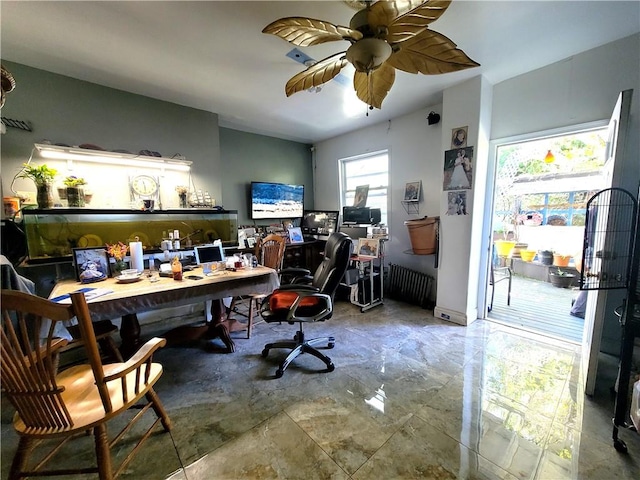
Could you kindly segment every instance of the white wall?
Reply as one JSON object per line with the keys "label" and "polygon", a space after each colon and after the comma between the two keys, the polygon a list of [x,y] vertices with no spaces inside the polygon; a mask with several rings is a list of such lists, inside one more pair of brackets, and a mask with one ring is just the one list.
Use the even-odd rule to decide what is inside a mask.
{"label": "white wall", "polygon": [[[609,118],[619,92],[631,88],[635,88],[628,150],[636,154],[627,158],[617,181],[622,188],[637,189],[640,169],[638,137],[640,110],[640,34],[636,34],[537,70],[503,82],[493,87],[491,105],[484,104],[475,125],[469,125],[471,138],[489,137],[495,139]],[[316,146],[315,201],[316,208],[338,208],[339,197],[338,159],[390,147],[391,161],[391,175],[390,226],[392,237],[390,244],[390,261],[412,265],[414,268],[434,274],[433,257],[410,257],[401,253],[411,245],[403,221],[411,217],[404,212],[400,200],[405,181],[422,179],[425,201],[421,205],[421,215],[439,215],[442,192],[443,138],[448,138],[447,129],[451,126],[443,115],[445,125],[427,126],[425,117],[431,109],[441,114],[443,107],[439,105],[420,110],[387,123],[376,125],[322,142]],[[471,247],[481,257],[480,246],[474,243],[463,252],[458,247],[469,243],[467,238],[461,241],[448,237],[461,256],[469,258]],[[469,292],[468,303],[473,305],[475,292]],[[479,198],[474,198],[476,212],[481,205]],[[476,159],[481,162],[483,145],[479,145],[481,151]],[[474,189],[481,187],[477,177]],[[492,116],[490,120],[482,120],[488,115]],[[441,269],[449,268],[443,262]],[[475,272],[479,279],[482,273]]]}
{"label": "white wall", "polygon": [[[623,90],[634,89],[631,107],[631,115],[624,161],[614,169],[613,186],[624,188],[637,195],[640,178],[640,33],[631,36],[582,53],[565,60],[503,82],[494,87],[494,95],[491,139],[499,139],[520,134],[609,119],[619,94]],[[619,351],[620,326],[612,310],[621,304],[627,292],[623,290],[612,290],[607,292],[607,302],[601,351],[617,355]]]}
{"label": "white wall", "polygon": [[[442,189],[442,172],[443,162],[441,148],[441,124],[428,126],[426,118],[430,111],[441,112],[441,105],[435,105],[401,117],[319,143],[315,147],[315,193],[314,204],[316,209],[339,209],[340,194],[339,189],[339,159],[389,148],[390,186],[389,213],[388,219],[390,235],[390,240],[387,245],[387,263],[395,263],[435,275],[434,256],[418,256],[402,253],[412,248],[404,221],[412,219],[438,215],[440,208],[440,193]],[[401,202],[404,197],[405,183],[421,179],[423,192],[419,215],[410,215],[405,212]]]}

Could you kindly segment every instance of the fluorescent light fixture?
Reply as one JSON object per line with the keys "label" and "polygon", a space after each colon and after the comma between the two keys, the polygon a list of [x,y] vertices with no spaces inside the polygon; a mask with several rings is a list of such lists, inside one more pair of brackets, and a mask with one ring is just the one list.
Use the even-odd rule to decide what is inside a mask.
{"label": "fluorescent light fixture", "polygon": [[178,171],[190,171],[192,161],[153,157],[104,151],[76,148],[42,144],[34,144],[35,148],[38,150],[41,157],[60,160],[67,160],[126,166],[143,168],[162,169]]}

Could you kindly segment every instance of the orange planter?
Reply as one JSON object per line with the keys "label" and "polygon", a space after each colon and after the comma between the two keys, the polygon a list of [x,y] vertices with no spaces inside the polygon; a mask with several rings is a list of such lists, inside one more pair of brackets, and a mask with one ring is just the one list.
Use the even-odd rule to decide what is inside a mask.
{"label": "orange planter", "polygon": [[553,254],[553,264],[554,266],[565,267],[569,265],[569,260],[570,262],[571,256],[567,255]]}

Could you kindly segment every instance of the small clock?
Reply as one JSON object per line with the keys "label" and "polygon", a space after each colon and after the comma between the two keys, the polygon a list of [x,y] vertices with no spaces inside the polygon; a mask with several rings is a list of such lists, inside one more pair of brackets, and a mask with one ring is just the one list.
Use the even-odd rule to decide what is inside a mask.
{"label": "small clock", "polygon": [[148,175],[138,175],[130,178],[130,184],[132,193],[142,197],[152,197],[156,194],[159,189],[159,181],[157,177],[153,177]]}
{"label": "small clock", "polygon": [[132,208],[140,208],[143,200],[153,200],[156,209],[160,209],[160,184],[159,179],[160,178],[145,174],[142,174],[129,177],[130,193],[132,204]]}

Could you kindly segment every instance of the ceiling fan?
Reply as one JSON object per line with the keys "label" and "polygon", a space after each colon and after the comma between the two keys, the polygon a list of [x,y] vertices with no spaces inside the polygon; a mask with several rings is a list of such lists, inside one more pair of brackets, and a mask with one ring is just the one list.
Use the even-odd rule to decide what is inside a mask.
{"label": "ceiling fan", "polygon": [[349,27],[337,25],[325,21],[302,17],[287,17],[274,21],[263,29],[263,33],[276,35],[297,46],[305,47],[333,41],[346,40],[352,44],[347,50],[328,57],[310,66],[287,82],[285,92],[287,96],[324,84],[334,78],[348,62],[355,67],[354,86],[358,98],[372,107],[380,109],[383,101],[395,81],[395,69],[415,74],[419,73],[430,75],[449,73],[481,65],[471,59],[447,37],[428,28],[429,24],[438,19],[445,12],[452,0],[381,0],[375,1],[343,0],[346,4],[359,10],[351,19]]}

